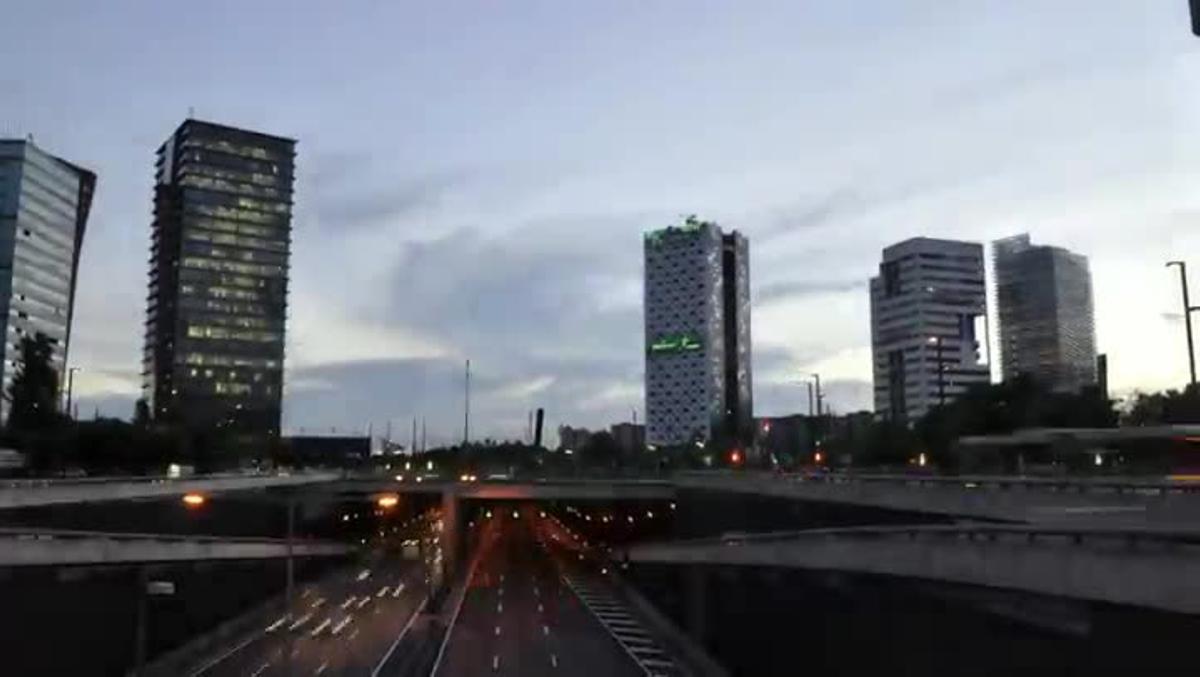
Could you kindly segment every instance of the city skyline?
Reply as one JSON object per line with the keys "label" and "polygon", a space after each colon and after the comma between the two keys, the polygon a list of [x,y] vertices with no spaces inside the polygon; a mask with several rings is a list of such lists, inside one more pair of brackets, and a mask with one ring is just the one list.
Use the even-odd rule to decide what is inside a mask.
{"label": "city skyline", "polygon": [[[871,376],[865,288],[880,247],[916,234],[984,242],[1021,230],[1090,257],[1095,281],[1097,348],[1110,355],[1113,392],[1181,386],[1187,378],[1176,280],[1161,264],[1200,249],[1193,185],[1200,172],[1196,47],[1186,28],[1186,6],[1014,3],[978,10],[948,10],[937,3],[879,7],[887,38],[859,25],[868,11],[828,3],[766,11],[695,6],[555,9],[527,7],[362,11],[293,8],[275,38],[298,49],[285,65],[242,43],[279,18],[269,5],[244,9],[234,28],[210,8],[185,16],[118,3],[102,14],[21,6],[0,34],[10,59],[40,63],[5,76],[2,135],[25,137],[98,172],[100,183],[83,257],[72,353],[81,413],[129,416],[138,393],[150,174],[144,160],[192,106],[198,117],[302,139],[307,154],[298,167],[285,428],[352,429],[428,416],[431,442],[453,441],[461,415],[460,359],[473,359],[473,427],[481,437],[519,437],[529,408],[549,403],[547,428],[566,421],[593,427],[625,419],[641,399],[639,234],[693,212],[736,226],[757,243],[754,298],[755,407],[763,416],[805,410],[802,374],[817,371],[835,411],[869,408]],[[168,34],[173,44],[153,61],[107,48]],[[380,22],[400,27],[387,41],[356,39]],[[107,93],[132,83],[137,87],[137,109]],[[46,35],[64,47],[52,55],[39,48]],[[526,24],[535,28],[539,49],[526,49]],[[337,44],[318,56],[297,48]]]}

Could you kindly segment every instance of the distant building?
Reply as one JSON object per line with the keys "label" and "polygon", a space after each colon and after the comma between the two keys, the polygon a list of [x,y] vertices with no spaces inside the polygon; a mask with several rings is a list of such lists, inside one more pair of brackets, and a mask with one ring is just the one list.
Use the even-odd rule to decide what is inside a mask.
{"label": "distant building", "polygon": [[581,449],[587,445],[591,438],[592,432],[582,428],[575,428],[563,425],[558,427],[559,443],[559,449],[576,451]]}
{"label": "distant building", "polygon": [[1020,374],[1028,374],[1056,391],[1076,391],[1096,383],[1096,354],[1091,276],[1086,257],[1059,247],[1032,245],[1027,233],[993,242],[993,250],[999,325],[1000,360],[1004,379],[1011,379]]}
{"label": "distant building", "polygon": [[623,454],[634,454],[643,451],[645,447],[645,425],[624,422],[610,426],[610,433]]}
{"label": "distant building", "polygon": [[154,420],[179,423],[191,429],[225,428],[252,434],[278,435],[280,423],[293,185],[294,140],[188,118],[158,150],[150,276],[143,369],[143,392]]}
{"label": "distant building", "polygon": [[900,421],[915,421],[937,404],[951,401],[973,386],[990,382],[990,367],[981,359],[980,350],[986,347],[986,295],[983,250],[981,244],[921,237],[910,239],[884,249],[878,275],[870,280],[871,322],[875,413]]}
{"label": "distant building", "polygon": [[[19,360],[21,339],[41,333],[48,337],[53,347],[51,365],[62,379],[66,373],[79,259],[96,180],[95,174],[42,150],[30,140],[0,139],[0,317],[4,338],[0,363],[0,387],[7,393]],[[0,412],[7,418],[8,402],[4,399]]]}
{"label": "distant building", "polygon": [[371,453],[371,438],[366,436],[292,436],[284,439],[284,444],[299,464],[337,466],[352,465],[367,459]]}
{"label": "distant building", "polygon": [[714,440],[746,442],[753,438],[751,373],[749,263],[747,239],[735,231],[725,235],[716,224],[689,217],[683,224],[647,233],[644,244],[645,268],[644,299],[645,341],[646,442],[650,445],[665,446]]}

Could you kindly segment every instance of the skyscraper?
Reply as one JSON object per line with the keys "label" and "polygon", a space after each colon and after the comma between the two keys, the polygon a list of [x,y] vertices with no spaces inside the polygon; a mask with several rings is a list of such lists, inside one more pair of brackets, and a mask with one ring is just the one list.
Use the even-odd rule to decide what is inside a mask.
{"label": "skyscraper", "polygon": [[998,311],[1000,355],[1003,376],[1007,380],[1025,372],[1056,391],[1076,391],[1096,382],[1096,355],[1091,278],[1087,258],[1059,247],[1032,245],[1027,233],[993,242],[993,251]]}
{"label": "skyscraper", "polygon": [[253,434],[278,434],[280,422],[295,140],[189,119],[158,149],[149,289],[143,371],[143,391],[153,418],[200,430],[218,428]]}
{"label": "skyscraper", "polygon": [[749,441],[753,434],[751,379],[749,264],[747,239],[735,231],[725,235],[716,224],[688,217],[683,224],[647,233],[644,239],[645,271],[644,296],[645,338],[646,444],[659,446],[711,441],[734,443]]}
{"label": "skyscraper", "polygon": [[983,250],[981,244],[919,237],[884,248],[878,275],[870,283],[875,412],[896,421],[914,421],[939,403],[948,403],[974,385],[990,382],[990,367],[981,360],[980,349],[987,344],[985,323],[981,342],[978,325],[986,322],[986,295]]}
{"label": "skyscraper", "polygon": [[[3,325],[4,340],[0,362],[0,387],[7,393],[20,357],[20,342],[25,337],[43,333],[52,344],[51,365],[62,379],[66,368],[80,252],[96,180],[96,174],[43,151],[30,140],[0,140],[0,321]],[[5,399],[0,409],[6,419],[9,404]]]}

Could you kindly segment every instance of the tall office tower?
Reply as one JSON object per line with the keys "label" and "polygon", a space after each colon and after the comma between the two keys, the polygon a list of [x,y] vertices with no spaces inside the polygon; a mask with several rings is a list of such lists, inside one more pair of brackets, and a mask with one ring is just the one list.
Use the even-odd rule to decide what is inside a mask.
{"label": "tall office tower", "polygon": [[154,420],[176,423],[194,430],[223,429],[241,433],[274,435],[279,433],[293,186],[294,140],[188,119],[158,150],[150,274],[143,371],[143,392]]}
{"label": "tall office tower", "polygon": [[[20,358],[20,343],[23,338],[44,334],[52,344],[51,364],[62,380],[66,370],[79,257],[96,181],[96,174],[42,151],[30,140],[2,139],[0,143],[0,320],[3,324],[4,341],[0,363],[0,384],[7,393]],[[0,412],[7,418],[9,403],[5,397]]]}
{"label": "tall office tower", "polygon": [[751,375],[749,263],[747,239],[735,231],[725,235],[716,224],[688,217],[683,224],[647,233],[644,244],[645,266],[644,299],[645,334],[646,441],[648,445],[662,446],[713,441],[724,444],[748,443],[753,434]]}
{"label": "tall office tower", "polygon": [[1086,257],[1058,247],[1032,245],[1028,233],[993,242],[993,253],[998,311],[1000,354],[1003,377],[1008,380],[1024,372],[1056,391],[1073,392],[1096,383],[1096,355],[1091,277]]}
{"label": "tall office tower", "polygon": [[981,244],[919,237],[884,248],[878,276],[870,280],[875,412],[897,421],[914,422],[934,406],[952,401],[973,385],[990,383],[990,366],[981,360],[980,349],[987,347],[986,296],[983,250]]}

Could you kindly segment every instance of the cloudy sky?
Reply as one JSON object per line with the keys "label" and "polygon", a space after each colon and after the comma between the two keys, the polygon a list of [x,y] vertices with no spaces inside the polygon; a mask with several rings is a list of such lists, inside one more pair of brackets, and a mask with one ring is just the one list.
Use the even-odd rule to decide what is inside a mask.
{"label": "cloudy sky", "polygon": [[39,146],[98,171],[99,185],[83,255],[72,355],[83,414],[129,415],[138,394],[154,150],[192,110],[199,117],[299,139],[285,418],[291,430],[407,429],[412,416],[427,417],[431,444],[461,436],[462,361],[473,360],[473,427],[479,435],[518,438],[530,407],[546,406],[548,421],[598,426],[642,414],[641,233],[695,212],[751,238],[756,413],[778,414],[806,407],[799,374],[820,370],[839,412],[870,406],[867,280],[883,246],[915,234],[986,241],[1020,232],[1091,256],[1100,350],[1108,352],[1115,389],[1175,387],[1187,376],[1176,285],[1163,261],[1200,254],[1200,40],[1190,35],[1184,0],[1110,0],[705,2],[701,0],[572,2],[75,2],[15,0],[0,27],[0,136],[34,135]]}

